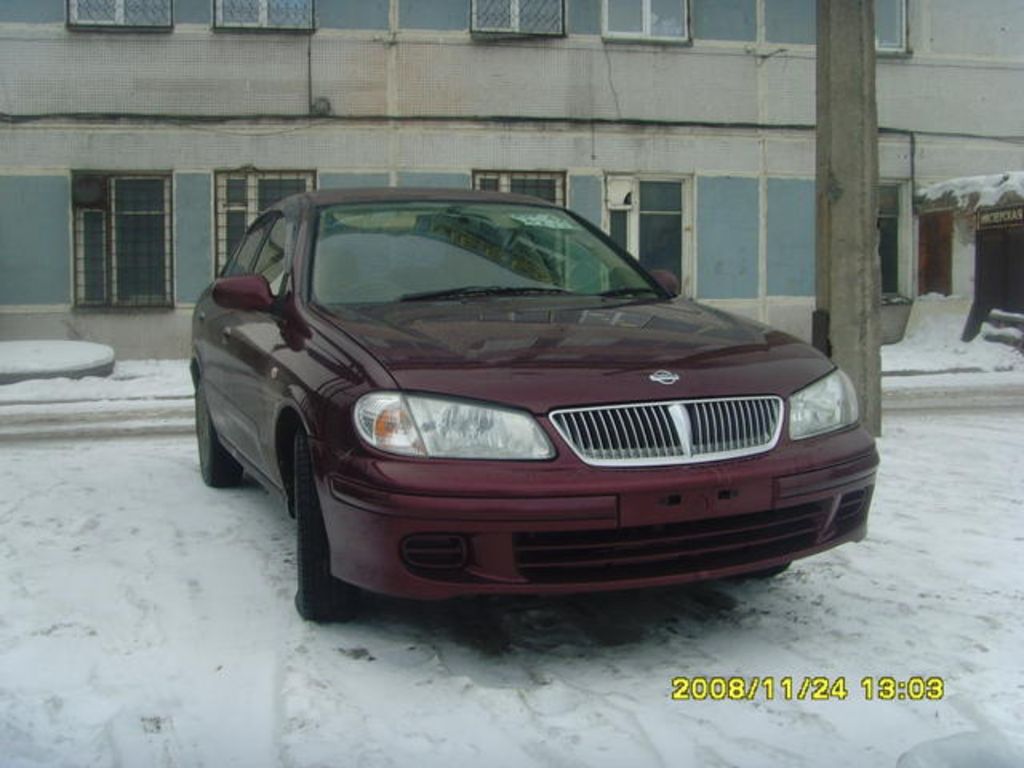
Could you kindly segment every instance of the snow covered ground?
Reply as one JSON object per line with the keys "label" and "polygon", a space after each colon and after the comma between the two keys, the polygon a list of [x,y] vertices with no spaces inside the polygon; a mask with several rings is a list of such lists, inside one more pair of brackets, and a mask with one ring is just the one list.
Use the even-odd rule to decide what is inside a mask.
{"label": "snow covered ground", "polygon": [[989,341],[985,337],[1000,334],[1012,339],[1019,338],[1016,329],[996,330],[992,325],[984,324],[982,333],[970,342],[962,342],[960,338],[966,321],[969,303],[961,299],[932,295],[916,298],[913,314],[904,338],[900,343],[882,346],[881,350],[883,371],[890,375],[923,374],[948,371],[964,373],[1013,373],[1017,379],[1024,381],[1024,357],[1011,345]]}
{"label": "snow covered ground", "polygon": [[[255,486],[217,493],[200,484],[192,438],[152,434],[191,430],[192,388],[185,361],[119,361],[112,377],[22,382],[0,388],[0,766],[183,766],[458,765],[483,759],[493,766],[894,766],[915,768],[1024,766],[1024,594],[1019,569],[1024,545],[1024,358],[1008,347],[985,341],[959,342],[965,311],[954,303],[924,298],[902,344],[882,348],[887,409],[882,467],[867,540],[802,562],[773,582],[721,582],[680,589],[554,599],[485,599],[427,605],[376,597],[355,624],[323,627],[304,624],[293,610],[294,527],[274,502]],[[766,701],[672,701],[671,677],[738,676],[801,680],[806,676],[845,677],[849,694],[845,701]],[[862,677],[942,676],[946,695],[934,702],[865,700]],[[132,432],[147,437],[96,441],[97,436]],[[17,442],[41,434],[79,439]]]}
{"label": "snow covered ground", "polygon": [[[690,588],[553,599],[499,598],[426,604],[373,597],[362,620],[348,625],[319,626],[303,623],[293,609],[294,525],[259,487],[216,492],[201,485],[191,438],[0,442],[0,764],[4,766],[453,766],[485,762],[490,766],[897,766],[908,768],[1021,765],[1024,752],[1024,593],[1020,568],[1024,547],[1024,411],[973,413],[898,413],[889,415],[868,539],[801,562],[772,582],[715,582]],[[670,679],[682,676],[846,677],[849,695],[845,701],[672,701]],[[945,697],[933,702],[865,700],[861,677],[942,676]]]}

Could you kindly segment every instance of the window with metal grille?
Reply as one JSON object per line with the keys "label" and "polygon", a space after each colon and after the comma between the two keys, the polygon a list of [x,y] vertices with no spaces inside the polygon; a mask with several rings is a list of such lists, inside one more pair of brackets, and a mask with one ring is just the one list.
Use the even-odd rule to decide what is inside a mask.
{"label": "window with metal grille", "polygon": [[217,269],[219,273],[258,214],[283,198],[293,194],[313,190],[315,183],[315,173],[310,171],[274,172],[245,171],[220,172],[216,175],[217,247]]}
{"label": "window with metal grille", "polygon": [[687,39],[689,34],[688,25],[688,9],[687,0],[604,0],[604,32],[607,37],[644,38],[678,41]]}
{"label": "window with metal grille", "polygon": [[75,174],[73,178],[73,202],[75,245],[75,306],[164,307],[173,305],[172,275],[171,180],[169,175],[131,175]]}
{"label": "window with metal grille", "polygon": [[564,35],[564,0],[472,0],[472,31],[484,33],[518,34],[527,35]]}
{"label": "window with metal grille", "polygon": [[216,0],[215,7],[216,14],[215,18],[216,26],[222,28],[313,29],[313,0]]}
{"label": "window with metal grille", "polygon": [[533,196],[564,207],[565,203],[565,173],[553,172],[482,171],[476,171],[473,175],[473,188],[478,190],[507,192]]}
{"label": "window with metal grille", "polygon": [[86,26],[146,27],[170,27],[172,23],[172,0],[68,0],[68,20],[71,25]]}

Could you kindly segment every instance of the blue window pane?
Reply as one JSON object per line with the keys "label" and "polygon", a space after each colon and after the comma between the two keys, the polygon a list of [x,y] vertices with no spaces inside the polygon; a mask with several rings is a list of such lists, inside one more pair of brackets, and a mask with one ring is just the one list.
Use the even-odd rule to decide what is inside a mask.
{"label": "blue window pane", "polygon": [[87,303],[103,303],[106,299],[106,214],[101,211],[86,211],[82,213],[83,239],[82,267],[83,271],[81,300]]}
{"label": "blue window pane", "polygon": [[519,31],[526,33],[549,34],[561,34],[563,30],[563,11],[562,0],[519,0]]}
{"label": "blue window pane", "polygon": [[816,0],[765,0],[765,36],[767,42],[782,43],[811,44],[816,43]]}
{"label": "blue window pane", "polygon": [[479,29],[509,29],[512,25],[512,12],[510,0],[476,0],[476,8],[475,27]]}
{"label": "blue window pane", "polygon": [[755,41],[757,34],[757,15],[756,0],[693,0],[691,7],[693,23],[692,33],[695,38],[706,39],[746,41]]}
{"label": "blue window pane", "polygon": [[636,0],[608,0],[608,31],[618,33],[643,33],[643,16],[641,3]]}
{"label": "blue window pane", "polygon": [[112,23],[116,21],[116,0],[78,0],[77,5],[77,22],[95,22]]}
{"label": "blue window pane", "polygon": [[888,49],[902,49],[904,45],[904,35],[903,0],[875,0],[876,30],[876,43],[879,48]]}
{"label": "blue window pane", "polygon": [[161,305],[166,301],[165,286],[165,218],[163,214],[139,214],[135,215],[119,215],[115,216],[117,296],[118,303],[137,305]]}
{"label": "blue window pane", "polygon": [[128,26],[169,26],[171,22],[170,0],[125,0],[124,11],[124,23]]}
{"label": "blue window pane", "polygon": [[259,0],[221,0],[221,24],[258,24],[260,20],[260,5]]}
{"label": "blue window pane", "polygon": [[306,180],[302,178],[270,178],[258,180],[258,210],[263,211],[280,200],[290,195],[306,191]]}
{"label": "blue window pane", "polygon": [[685,31],[684,0],[651,0],[651,34],[656,37],[684,37]]}
{"label": "blue window pane", "polygon": [[312,0],[268,0],[267,22],[270,27],[312,27]]}
{"label": "blue window pane", "polygon": [[116,207],[117,213],[154,212],[162,213],[164,209],[164,197],[165,185],[163,179],[116,179],[115,184]]}
{"label": "blue window pane", "polygon": [[228,204],[237,205],[247,205],[247,186],[245,178],[228,178],[226,185],[226,196]]}
{"label": "blue window pane", "polygon": [[628,212],[620,210],[610,211],[610,237],[618,246],[624,250],[628,250]]}
{"label": "blue window pane", "polygon": [[681,283],[682,215],[660,214],[640,214],[640,230],[639,259],[641,264],[649,270],[658,269],[671,271]]}
{"label": "blue window pane", "polygon": [[682,210],[682,190],[679,182],[640,182],[640,211],[677,212]]}

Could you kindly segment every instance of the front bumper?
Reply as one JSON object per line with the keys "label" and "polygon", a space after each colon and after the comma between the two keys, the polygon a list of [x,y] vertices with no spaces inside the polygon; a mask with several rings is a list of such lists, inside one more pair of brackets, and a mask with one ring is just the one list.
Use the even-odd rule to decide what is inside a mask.
{"label": "front bumper", "polygon": [[470,594],[579,592],[665,585],[730,576],[765,569],[864,537],[878,459],[871,437],[860,429],[781,447],[763,456],[715,464],[636,470],[586,468],[570,457],[539,465],[364,459],[335,455],[323,444],[314,445],[317,478],[331,551],[332,572],[338,578],[374,592],[424,599],[439,599]]}

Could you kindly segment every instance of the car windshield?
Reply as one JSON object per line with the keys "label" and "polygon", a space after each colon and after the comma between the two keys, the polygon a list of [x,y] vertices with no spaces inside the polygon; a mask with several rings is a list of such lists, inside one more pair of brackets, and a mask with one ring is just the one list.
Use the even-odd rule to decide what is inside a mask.
{"label": "car windshield", "polygon": [[409,202],[401,203],[345,204],[324,207],[320,211],[312,274],[314,300],[327,305],[450,300],[508,295],[534,296],[569,295],[662,298],[662,293],[616,251],[562,210],[547,207],[498,203]]}

